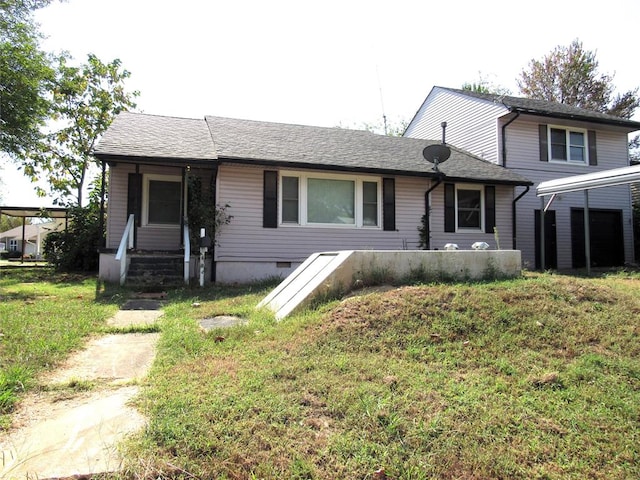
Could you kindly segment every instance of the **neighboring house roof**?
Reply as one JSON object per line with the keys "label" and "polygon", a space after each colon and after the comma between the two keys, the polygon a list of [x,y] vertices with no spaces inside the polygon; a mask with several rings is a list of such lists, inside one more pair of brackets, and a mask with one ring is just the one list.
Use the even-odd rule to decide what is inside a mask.
{"label": "neighboring house roof", "polygon": [[[436,175],[431,164],[424,159],[422,152],[425,147],[440,142],[412,138],[383,136],[366,131],[287,124],[207,116],[204,121],[166,117],[151,118],[147,115],[127,113],[118,115],[94,153],[98,158],[109,159],[136,157],[189,159],[182,155],[184,143],[178,137],[182,131],[187,138],[198,138],[198,147],[190,158],[226,162],[282,166],[290,168],[306,168],[432,177]],[[450,146],[452,151],[450,159],[439,168],[450,180],[519,185],[533,185],[529,180],[505,168],[483,160],[467,152]],[[208,125],[210,150],[206,149],[207,142],[202,135],[202,125]],[[157,153],[153,146],[158,141]]]}
{"label": "neighboring house roof", "polygon": [[567,119],[585,121],[624,127],[631,131],[640,130],[640,122],[634,121],[611,115],[599,112],[576,107],[556,102],[505,95],[479,93],[466,90],[443,87],[434,87],[434,89],[441,89],[492,102],[503,104],[506,109],[513,112]]}
{"label": "neighboring house roof", "polygon": [[96,157],[112,157],[125,156],[172,160],[212,160],[217,159],[210,134],[205,121],[201,119],[196,119],[150,115],[137,113],[121,112],[116,117],[100,141],[94,152]]}

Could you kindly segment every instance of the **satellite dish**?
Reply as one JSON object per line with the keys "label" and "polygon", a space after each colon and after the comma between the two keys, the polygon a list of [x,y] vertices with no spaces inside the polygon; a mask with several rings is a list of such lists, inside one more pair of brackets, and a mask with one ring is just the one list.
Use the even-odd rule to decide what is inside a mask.
{"label": "satellite dish", "polygon": [[434,144],[428,146],[424,148],[423,153],[424,158],[429,162],[434,164],[434,170],[438,171],[438,164],[443,163],[450,157],[451,151],[447,145],[443,144]]}

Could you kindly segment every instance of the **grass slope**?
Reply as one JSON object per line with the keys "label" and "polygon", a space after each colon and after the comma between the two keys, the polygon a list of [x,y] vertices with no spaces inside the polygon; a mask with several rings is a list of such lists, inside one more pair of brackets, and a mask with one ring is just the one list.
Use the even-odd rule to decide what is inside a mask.
{"label": "grass slope", "polygon": [[[530,274],[514,281],[468,285],[430,285],[408,286],[328,304],[276,324],[270,315],[252,310],[267,289],[204,290],[198,297],[174,296],[161,324],[162,336],[158,357],[139,407],[151,418],[147,430],[127,446],[131,478],[307,478],[482,479],[486,478],[613,479],[640,478],[640,278],[629,274],[590,279]],[[238,314],[250,319],[249,326],[203,333],[196,319],[218,314]]]}

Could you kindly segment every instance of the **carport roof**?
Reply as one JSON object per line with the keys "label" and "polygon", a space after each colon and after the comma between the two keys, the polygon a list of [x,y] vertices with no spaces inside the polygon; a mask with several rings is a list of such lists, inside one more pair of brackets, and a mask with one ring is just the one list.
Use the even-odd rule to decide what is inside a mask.
{"label": "carport roof", "polygon": [[58,207],[46,207],[42,208],[34,207],[1,206],[0,206],[0,214],[16,217],[32,217],[55,218],[66,218],[68,215],[66,208]]}
{"label": "carport roof", "polygon": [[607,170],[581,175],[573,176],[542,182],[537,186],[536,191],[538,197],[593,189],[640,182],[640,165]]}

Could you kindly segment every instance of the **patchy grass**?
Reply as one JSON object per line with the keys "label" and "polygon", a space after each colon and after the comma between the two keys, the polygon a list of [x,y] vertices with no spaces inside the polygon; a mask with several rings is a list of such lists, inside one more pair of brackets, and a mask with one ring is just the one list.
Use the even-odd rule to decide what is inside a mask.
{"label": "patchy grass", "polygon": [[[332,302],[277,323],[266,313],[252,308],[269,291],[265,286],[203,290],[194,298],[189,290],[173,293],[160,323],[162,332],[158,356],[139,406],[151,419],[147,429],[127,446],[130,478],[373,478],[379,468],[393,479],[570,478],[617,479],[640,478],[640,287],[638,274],[621,274],[592,279],[529,273],[522,279],[492,283],[414,285]],[[235,314],[249,319],[249,325],[204,333],[196,320],[217,314]]]}
{"label": "patchy grass", "polygon": [[[77,275],[55,275],[48,269],[33,269],[25,267],[0,271],[0,415],[5,415],[11,411],[21,392],[33,387],[37,375],[61,361],[73,350],[81,346],[87,337],[100,329],[106,319],[118,309],[117,301],[97,286],[95,278]],[[2,417],[2,423],[7,424],[7,417]]]}

